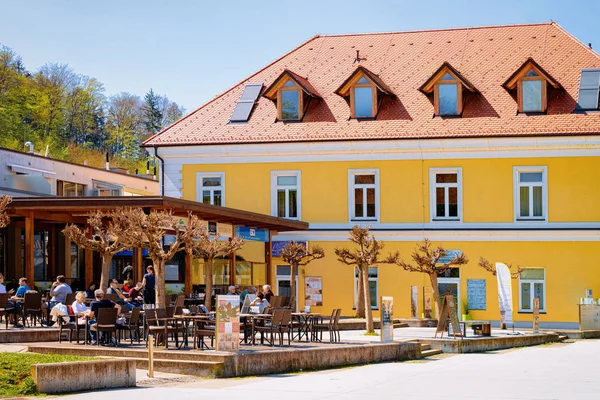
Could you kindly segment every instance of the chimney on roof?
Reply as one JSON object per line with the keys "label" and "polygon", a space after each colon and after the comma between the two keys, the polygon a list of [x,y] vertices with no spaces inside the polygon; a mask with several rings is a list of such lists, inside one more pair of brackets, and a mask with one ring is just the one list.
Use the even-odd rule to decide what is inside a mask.
{"label": "chimney on roof", "polygon": [[106,170],[110,170],[109,159],[109,153],[107,152],[106,151],[105,167]]}
{"label": "chimney on roof", "polygon": [[156,180],[157,178],[157,174],[156,165],[154,165],[154,169],[153,180]]}
{"label": "chimney on roof", "polygon": [[28,153],[33,154],[34,152],[34,146],[32,142],[29,141],[25,143],[24,146],[28,147]]}
{"label": "chimney on roof", "polygon": [[147,160],[146,167],[146,175],[149,175],[150,173],[150,164],[149,160]]}
{"label": "chimney on roof", "polygon": [[592,43],[590,42],[589,41],[588,45],[591,50],[592,48]]}

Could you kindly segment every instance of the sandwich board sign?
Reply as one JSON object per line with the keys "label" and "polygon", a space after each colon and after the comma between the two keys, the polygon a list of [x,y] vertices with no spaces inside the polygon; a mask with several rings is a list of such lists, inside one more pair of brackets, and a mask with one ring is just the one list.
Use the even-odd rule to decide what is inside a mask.
{"label": "sandwich board sign", "polygon": [[455,297],[451,294],[446,294],[443,299],[443,303],[438,321],[438,324],[434,338],[437,338],[438,333],[442,333],[440,337],[443,337],[443,332],[445,331],[446,325],[450,322],[452,329],[452,334],[455,339],[457,335],[458,336],[462,337],[462,334],[458,317]]}

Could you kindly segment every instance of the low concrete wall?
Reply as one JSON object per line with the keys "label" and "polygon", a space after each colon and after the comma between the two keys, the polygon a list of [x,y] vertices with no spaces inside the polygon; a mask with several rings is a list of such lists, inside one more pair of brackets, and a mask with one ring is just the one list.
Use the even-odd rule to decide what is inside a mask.
{"label": "low concrete wall", "polygon": [[566,336],[570,339],[585,339],[600,338],[600,330],[583,330],[585,331],[577,330],[556,330],[556,333]]}
{"label": "low concrete wall", "polygon": [[536,334],[534,335],[522,335],[482,338],[470,339],[444,339],[438,340],[434,339],[430,341],[422,341],[431,344],[432,348],[439,348],[445,353],[470,353],[497,350],[518,347],[530,346],[559,341],[558,334]]}
{"label": "low concrete wall", "polygon": [[91,361],[45,364],[37,364],[32,366],[32,377],[40,393],[64,393],[98,389],[132,387],[136,386],[136,362],[132,360],[99,360],[97,361]]}
{"label": "low concrete wall", "polygon": [[[57,342],[59,337],[59,330],[55,328],[26,328],[22,329],[18,329],[0,330],[0,343],[19,343],[42,342]],[[73,333],[73,341],[75,341],[75,333]]]}
{"label": "low concrete wall", "polygon": [[407,360],[420,358],[421,352],[419,343],[399,342],[381,344],[375,343],[356,346],[342,345],[324,348],[301,349],[285,350],[268,352],[264,351],[253,353],[241,353],[236,356],[234,369],[226,364],[221,377],[227,377],[228,372],[234,370],[236,376],[260,375],[305,370],[313,370],[360,364]]}

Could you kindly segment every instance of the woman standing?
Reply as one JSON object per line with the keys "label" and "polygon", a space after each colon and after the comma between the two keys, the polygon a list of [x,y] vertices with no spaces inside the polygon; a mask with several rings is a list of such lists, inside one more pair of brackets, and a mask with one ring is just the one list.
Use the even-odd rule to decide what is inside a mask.
{"label": "woman standing", "polygon": [[154,273],[154,269],[152,265],[147,266],[147,273],[143,277],[142,285],[144,289],[143,291],[144,303],[146,304],[150,304],[154,305],[156,296],[155,293],[155,287],[156,281]]}

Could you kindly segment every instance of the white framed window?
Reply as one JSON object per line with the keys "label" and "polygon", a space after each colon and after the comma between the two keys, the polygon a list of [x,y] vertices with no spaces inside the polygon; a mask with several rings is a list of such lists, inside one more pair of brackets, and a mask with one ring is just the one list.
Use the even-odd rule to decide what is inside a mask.
{"label": "white framed window", "polygon": [[430,171],[430,212],[432,221],[462,221],[462,168],[432,168]]}
{"label": "white framed window", "polygon": [[[378,291],[378,267],[370,267],[368,272],[369,276],[369,285],[371,305],[371,309],[378,309],[378,298],[379,300]],[[354,308],[356,308],[358,297],[358,268],[354,267]]]}
{"label": "white framed window", "polygon": [[548,200],[547,173],[547,167],[514,167],[514,178],[515,186],[514,193],[515,215],[515,220],[519,221],[526,220],[543,221],[547,220]]}
{"label": "white framed window", "polygon": [[533,306],[534,298],[538,298],[540,303],[540,312],[546,312],[546,295],[545,272],[545,268],[525,268],[521,273],[519,277],[519,312],[533,312]]}
{"label": "white framed window", "polygon": [[197,181],[196,185],[197,191],[196,201],[206,204],[221,206],[225,206],[225,173],[215,172],[217,173],[197,173]]}
{"label": "white framed window", "polygon": [[271,215],[291,219],[301,219],[301,175],[300,171],[271,171]]}
{"label": "white framed window", "polygon": [[351,169],[348,176],[349,200],[349,220],[354,221],[379,221],[379,169],[357,170]]}
{"label": "white framed window", "polygon": [[117,185],[112,184],[93,180],[93,186],[92,184],[93,189],[92,194],[95,196],[122,196],[122,187]]}

